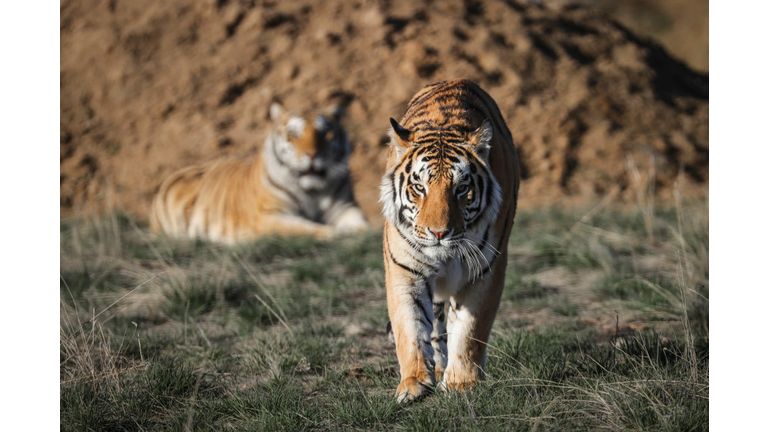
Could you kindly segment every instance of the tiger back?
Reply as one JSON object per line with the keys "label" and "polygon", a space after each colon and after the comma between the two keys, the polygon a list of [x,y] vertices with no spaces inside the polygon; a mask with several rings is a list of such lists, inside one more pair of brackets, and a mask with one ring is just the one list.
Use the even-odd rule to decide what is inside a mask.
{"label": "tiger back", "polygon": [[351,150],[348,136],[339,123],[340,109],[334,109],[327,113],[297,113],[285,111],[279,104],[273,104],[269,112],[275,126],[256,157],[220,160],[212,163],[188,167],[175,172],[162,183],[152,203],[149,221],[154,232],[162,232],[174,237],[201,238],[230,244],[266,235],[308,235],[320,238],[327,238],[337,233],[357,231],[367,228],[367,221],[355,202],[348,170],[348,160]]}
{"label": "tiger back", "polygon": [[388,311],[400,366],[401,381],[395,393],[399,401],[411,401],[425,394],[439,382],[440,388],[466,389],[482,377],[487,343],[503,289],[507,258],[507,244],[516,211],[520,178],[517,157],[511,134],[496,104],[488,94],[471,81],[461,79],[427,86],[412,98],[400,123],[391,118],[391,145],[386,172],[381,183],[381,198],[385,218],[384,251]]}

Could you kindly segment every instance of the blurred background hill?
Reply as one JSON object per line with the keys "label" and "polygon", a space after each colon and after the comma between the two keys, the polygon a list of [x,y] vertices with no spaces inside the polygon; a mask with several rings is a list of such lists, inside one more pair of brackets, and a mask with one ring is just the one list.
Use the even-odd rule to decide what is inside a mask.
{"label": "blurred background hill", "polygon": [[633,199],[637,183],[668,197],[676,180],[686,193],[706,193],[708,186],[708,7],[705,1],[562,1],[470,0],[446,2],[416,0],[366,1],[268,1],[226,0],[192,1],[110,1],[67,0],[61,2],[61,78],[60,208],[62,217],[99,213],[117,207],[143,218],[161,179],[182,166],[232,155],[245,155],[258,150],[271,126],[266,116],[270,102],[279,101],[289,108],[322,107],[338,103],[347,106],[346,125],[355,147],[351,165],[358,201],[373,221],[379,221],[378,185],[385,163],[388,117],[400,118],[411,95],[428,83],[465,76],[477,82],[496,100],[512,132],[521,157],[523,179],[520,205],[527,207],[598,199],[616,190],[623,199]]}

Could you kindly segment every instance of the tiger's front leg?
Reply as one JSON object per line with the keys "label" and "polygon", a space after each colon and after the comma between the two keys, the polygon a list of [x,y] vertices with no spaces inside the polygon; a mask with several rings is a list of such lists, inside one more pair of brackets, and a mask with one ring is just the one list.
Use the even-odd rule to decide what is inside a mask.
{"label": "tiger's front leg", "polygon": [[448,354],[447,342],[448,338],[446,324],[446,303],[441,300],[439,301],[435,300],[433,307],[434,316],[433,329],[431,335],[431,343],[434,351],[435,369],[435,376],[438,381],[442,380],[447,366],[447,352]]}
{"label": "tiger's front leg", "polygon": [[476,382],[484,377],[484,368],[487,347],[491,329],[497,313],[503,288],[507,256],[506,247],[496,260],[493,271],[484,278],[471,285],[463,292],[452,298],[448,310],[448,363],[440,388],[445,389],[465,390],[474,386]]}
{"label": "tiger's front leg", "polygon": [[411,273],[395,264],[388,266],[386,277],[388,310],[396,345],[396,350],[400,368],[401,381],[396,390],[397,402],[409,402],[427,394],[435,384],[435,362],[431,336],[433,329],[434,315],[428,281],[416,274]]}

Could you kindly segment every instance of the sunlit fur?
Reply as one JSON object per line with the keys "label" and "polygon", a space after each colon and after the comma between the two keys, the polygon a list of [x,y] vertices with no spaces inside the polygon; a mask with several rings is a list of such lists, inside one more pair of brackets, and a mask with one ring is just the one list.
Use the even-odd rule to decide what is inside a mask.
{"label": "sunlit fur", "polygon": [[416,94],[410,103],[401,122],[391,121],[390,140],[391,147],[386,171],[381,184],[381,200],[385,217],[384,246],[388,308],[401,371],[401,381],[396,392],[399,401],[410,401],[423,395],[440,380],[440,388],[467,388],[483,376],[486,345],[497,310],[504,280],[507,243],[515,214],[519,184],[519,168],[511,134],[494,101],[477,85],[466,79],[430,85]]}
{"label": "sunlit fur", "polygon": [[347,164],[351,146],[347,134],[339,123],[340,109],[334,109],[328,114],[287,112],[275,103],[269,111],[275,125],[258,156],[241,159],[222,160],[209,164],[185,168],[169,176],[161,185],[152,205],[150,219],[153,230],[178,237],[203,238],[226,243],[232,243],[270,234],[293,235],[310,235],[320,238],[326,238],[338,232],[356,231],[368,227],[365,218],[354,202]]}

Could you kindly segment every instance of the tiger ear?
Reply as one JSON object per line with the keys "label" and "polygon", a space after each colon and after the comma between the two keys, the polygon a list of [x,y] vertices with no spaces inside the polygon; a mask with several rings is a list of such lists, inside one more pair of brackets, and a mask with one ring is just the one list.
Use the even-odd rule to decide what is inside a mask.
{"label": "tiger ear", "polygon": [[326,113],[327,117],[338,124],[343,118],[345,114],[345,107],[339,104],[335,104],[326,109]]}
{"label": "tiger ear", "polygon": [[493,137],[494,130],[493,129],[493,125],[489,118],[483,121],[480,127],[471,133],[469,137],[469,142],[473,147],[475,151],[481,158],[486,159],[490,151],[490,143]]}
{"label": "tiger ear", "polygon": [[413,137],[412,132],[400,125],[397,121],[390,117],[391,128],[389,132],[392,142],[396,149],[399,157],[405,152],[405,150],[413,145],[412,141]]}
{"label": "tiger ear", "polygon": [[274,122],[278,122],[281,116],[285,111],[285,110],[282,105],[276,102],[274,102],[270,107],[269,111],[270,119]]}

